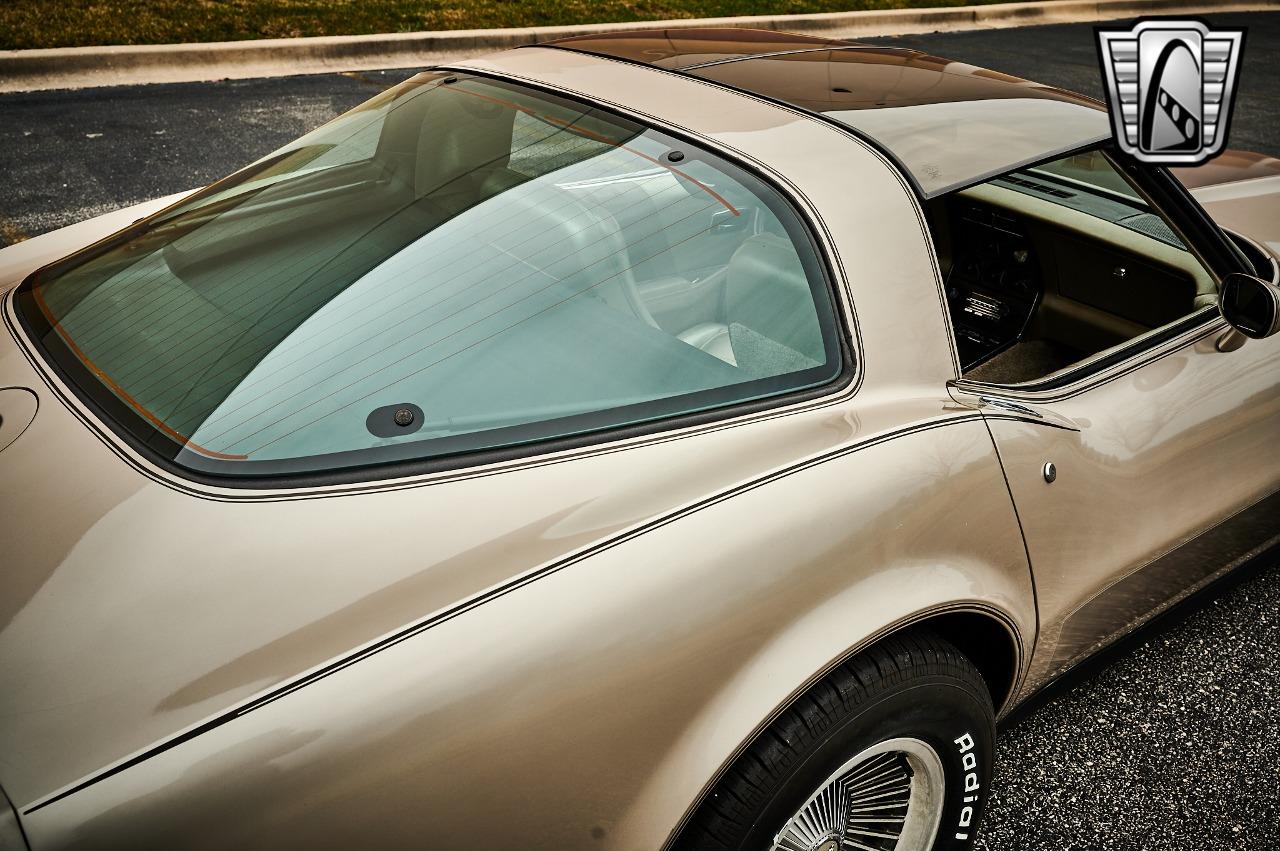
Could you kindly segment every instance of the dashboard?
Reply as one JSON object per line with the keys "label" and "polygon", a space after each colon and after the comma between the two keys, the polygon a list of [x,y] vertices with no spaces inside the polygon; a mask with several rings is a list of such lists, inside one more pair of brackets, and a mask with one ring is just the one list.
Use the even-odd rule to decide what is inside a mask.
{"label": "dashboard", "polygon": [[1039,262],[1023,222],[1018,217],[992,207],[962,199],[951,203],[950,216],[954,261],[946,283],[946,292],[962,368],[967,371],[1017,342],[1023,335],[1041,298],[1043,291]]}
{"label": "dashboard", "polygon": [[936,200],[927,211],[944,274],[945,291],[962,370],[965,374],[1024,342],[1040,352],[1040,366],[1052,371],[1169,323],[1216,299],[1216,283],[1159,217],[1135,204],[1096,195],[1070,185],[1037,179],[1035,174],[1016,173]]}

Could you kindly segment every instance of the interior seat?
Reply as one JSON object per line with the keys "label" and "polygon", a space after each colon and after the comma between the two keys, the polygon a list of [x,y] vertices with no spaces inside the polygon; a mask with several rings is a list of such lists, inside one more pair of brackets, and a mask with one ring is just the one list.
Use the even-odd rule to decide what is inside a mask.
{"label": "interior seat", "polygon": [[731,256],[726,274],[723,323],[699,323],[678,335],[681,340],[745,371],[755,377],[774,376],[818,365],[825,359],[820,328],[808,280],[794,247],[786,237],[769,233],[761,233],[747,238]]}
{"label": "interior seat", "polygon": [[420,124],[416,143],[417,163],[414,172],[415,197],[430,197],[449,212],[455,214],[522,182],[525,178],[509,168],[513,113],[457,90],[451,98],[435,98]]}
{"label": "interior seat", "polygon": [[737,364],[730,341],[728,324],[716,322],[706,322],[694,326],[678,335],[682,341],[712,355],[725,362],[736,366]]}

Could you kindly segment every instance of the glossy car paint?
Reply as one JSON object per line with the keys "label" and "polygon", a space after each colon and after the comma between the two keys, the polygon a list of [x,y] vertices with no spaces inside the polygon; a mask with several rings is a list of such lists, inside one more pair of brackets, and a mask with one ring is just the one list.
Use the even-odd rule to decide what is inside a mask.
{"label": "glossy car paint", "polygon": [[[5,298],[6,335],[0,341],[0,387],[29,387],[41,396],[37,417],[0,457],[0,552],[7,553],[0,607],[0,782],[19,811],[33,848],[390,846],[659,849],[741,746],[793,697],[833,665],[896,627],[948,610],[985,612],[1011,632],[1019,675],[1030,661],[1038,628],[1029,565],[989,424],[1020,464],[1051,447],[1044,427],[984,413],[964,390],[947,391],[958,375],[929,240],[910,189],[885,158],[844,130],[752,97],[671,74],[562,50],[524,49],[468,65],[612,103],[775,173],[796,205],[816,222],[851,329],[855,371],[823,398],[704,426],[475,469],[372,485],[289,491],[220,490],[175,479],[120,446],[28,352]],[[0,254],[4,291],[33,269],[118,228],[129,215],[49,235]],[[1231,392],[1206,413],[1182,417],[1167,439],[1181,445],[1200,420],[1224,428]],[[1067,477],[1088,475],[1090,462],[1061,455],[1063,502],[1088,498]],[[1204,476],[1215,457],[1169,449],[1144,463],[1184,463]],[[1206,365],[1247,353],[1261,364],[1277,350],[1265,340]],[[1230,495],[1239,505],[1258,494],[1256,476]],[[1037,655],[1038,677],[1020,682],[1024,694],[1050,672]],[[1069,510],[1033,494],[1037,510]],[[1052,416],[1079,420],[1083,412],[1066,406]],[[1084,432],[1060,430],[1086,450]],[[1100,567],[1085,582],[1104,583]]]}
{"label": "glossy car paint", "polygon": [[1236,150],[1226,150],[1220,155],[1202,166],[1191,168],[1175,168],[1170,170],[1189,188],[1194,189],[1265,177],[1280,176],[1280,159],[1256,153]]}
{"label": "glossy car paint", "polygon": [[759,29],[698,27],[694,28],[613,32],[570,37],[549,42],[545,45],[670,69],[685,69],[744,57],[822,49],[849,47],[851,43],[816,36]]}
{"label": "glossy car paint", "polygon": [[[23,495],[5,513],[5,544],[17,566],[0,635],[0,679],[7,681],[4,785],[21,810],[34,846],[158,840],[203,809],[217,826],[199,833],[220,844],[245,837],[280,837],[290,821],[285,786],[258,745],[314,766],[287,797],[299,806],[330,794],[310,785],[353,787],[402,813],[391,833],[435,836],[446,847],[475,828],[468,813],[492,806],[494,771],[521,788],[487,822],[493,844],[543,836],[548,847],[586,841],[597,827],[616,837],[617,847],[657,847],[740,742],[810,678],[878,633],[943,606],[976,606],[1000,612],[1028,640],[1035,632],[1028,568],[987,430],[973,412],[945,396],[945,380],[956,374],[941,310],[913,311],[923,292],[939,298],[927,240],[906,187],[882,158],[831,127],[742,96],[651,71],[558,51],[519,51],[503,66],[510,73],[539,73],[550,83],[592,82],[638,110],[743,150],[750,158],[795,161],[784,172],[807,208],[820,210],[846,277],[839,286],[860,288],[858,373],[830,398],[778,415],[340,496],[199,492],[105,448],[105,428],[91,429],[49,390],[16,344],[0,360],[0,383],[39,387],[53,398],[17,444],[0,456],[0,472],[10,493]],[[431,624],[407,640],[45,806],[61,790],[350,651],[419,622]],[[200,764],[221,772],[229,793],[280,800],[256,810],[186,794],[177,776],[202,777]],[[331,818],[306,817],[322,836],[367,825],[352,818],[352,805],[321,807]],[[480,595],[547,567],[563,569],[463,613]],[[276,713],[285,711],[319,743],[304,750]],[[944,544],[969,526],[998,530],[964,547]],[[812,575],[779,569],[805,543]],[[864,445],[905,428],[927,428],[869,450]],[[402,695],[402,701],[375,697],[369,675]],[[577,816],[550,815],[552,800],[574,800]],[[838,156],[849,166],[839,182],[820,163]],[[359,768],[319,768],[343,751]],[[476,752],[483,739],[508,755],[495,760]],[[581,786],[603,763],[611,776]],[[385,680],[385,664],[414,673]],[[886,253],[883,228],[901,241]],[[209,763],[196,754],[208,746],[219,754]]]}
{"label": "glossy car paint", "polygon": [[[1216,343],[1228,330],[1224,321],[1218,320],[1182,336],[1138,363],[1059,393],[990,392],[985,395],[1017,401],[1045,419],[993,420],[990,424],[1017,506],[1035,575],[1041,631],[1029,685],[1055,675],[1160,608],[1182,598],[1224,570],[1280,540],[1276,505],[1266,501],[1280,485],[1280,458],[1274,451],[1280,417],[1280,385],[1260,378],[1280,371],[1280,347],[1271,338],[1235,351],[1219,351]],[[1057,479],[1050,485],[1042,476],[1043,465],[1050,461],[1056,465]]]}
{"label": "glossy car paint", "polygon": [[[615,33],[613,37],[568,39],[551,43],[560,48],[670,68],[824,116],[874,142],[893,159],[921,195],[929,198],[1109,137],[1109,126],[1098,102],[1078,94],[911,49],[814,39],[785,42],[767,31],[738,30],[752,38],[731,40],[724,30],[710,30],[705,41],[695,38],[674,39],[659,47],[637,34]],[[728,50],[731,44],[741,51],[735,58]]]}

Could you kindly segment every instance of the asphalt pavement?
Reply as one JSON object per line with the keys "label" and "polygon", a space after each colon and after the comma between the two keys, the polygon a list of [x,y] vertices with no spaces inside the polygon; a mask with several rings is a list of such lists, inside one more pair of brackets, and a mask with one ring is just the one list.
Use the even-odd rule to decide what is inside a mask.
{"label": "asphalt pavement", "polygon": [[977,846],[987,851],[1275,851],[1280,846],[1280,567],[1273,555],[1205,593],[1085,666],[1019,713],[999,735],[992,797]]}
{"label": "asphalt pavement", "polygon": [[[1192,851],[1280,849],[1280,574],[1266,562],[1210,591],[1039,699],[1002,730],[994,791],[979,847],[991,851]],[[0,95],[0,244],[12,242],[128,204],[203,185],[246,164],[412,73],[395,71]],[[1097,96],[1102,90],[1091,25],[1054,25],[878,39]],[[1280,91],[1274,65],[1280,57],[1280,13],[1211,15],[1211,24],[1249,27],[1230,146],[1280,156]]]}
{"label": "asphalt pavement", "polygon": [[[0,246],[127,205],[204,185],[262,156],[413,73],[412,69],[200,83],[165,84],[8,94],[0,95],[0,188]],[[1100,97],[1101,86],[1092,25],[1075,24],[868,39],[872,42],[902,45]],[[1211,17],[1211,24],[1249,28],[1229,145],[1280,157],[1280,87],[1276,87],[1275,59],[1280,56],[1280,13],[1237,13]]]}
{"label": "asphalt pavement", "polygon": [[131,86],[0,94],[0,203],[0,245],[10,243],[123,207],[204,185],[233,172],[413,74],[413,69],[231,81]]}

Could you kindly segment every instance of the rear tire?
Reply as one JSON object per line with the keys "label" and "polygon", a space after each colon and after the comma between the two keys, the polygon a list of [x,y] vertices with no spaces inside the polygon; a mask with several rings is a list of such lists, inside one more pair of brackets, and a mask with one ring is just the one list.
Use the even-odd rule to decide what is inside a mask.
{"label": "rear tire", "polygon": [[807,692],[760,734],[714,787],[686,827],[675,847],[681,851],[832,851],[863,848],[880,851],[960,851],[971,848],[988,795],[994,752],[994,711],[986,685],[975,666],[951,644],[921,629],[888,639],[837,668]]}

